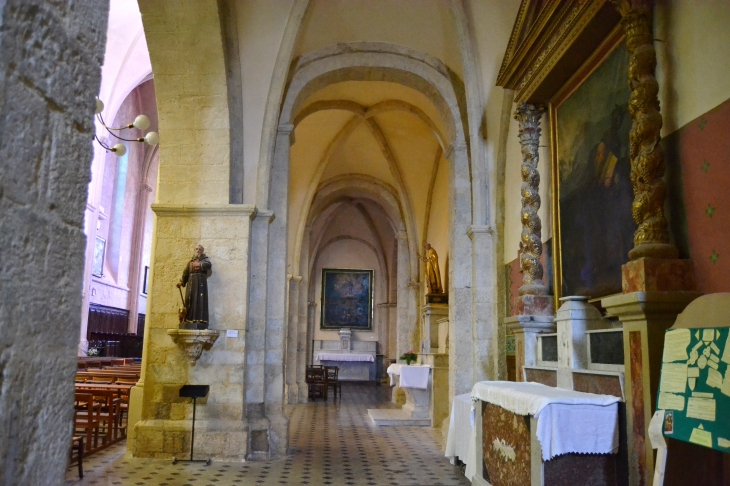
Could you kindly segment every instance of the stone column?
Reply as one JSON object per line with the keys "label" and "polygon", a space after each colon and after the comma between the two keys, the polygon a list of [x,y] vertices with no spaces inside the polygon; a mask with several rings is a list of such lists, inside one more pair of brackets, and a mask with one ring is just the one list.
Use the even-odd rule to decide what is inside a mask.
{"label": "stone column", "polygon": [[288,314],[289,322],[287,338],[286,367],[287,393],[287,403],[293,404],[298,403],[299,397],[297,378],[298,372],[298,350],[299,328],[299,287],[302,280],[302,276],[292,276],[289,282],[289,310]]}
{"label": "stone column", "polygon": [[450,206],[449,210],[450,230],[449,281],[449,403],[453,402],[453,397],[459,394],[470,392],[476,378],[475,365],[473,328],[474,324],[472,303],[473,299],[472,264],[472,242],[467,233],[472,222],[471,199],[471,183],[467,174],[463,174],[463,168],[469,166],[469,158],[466,143],[453,141],[445,155],[451,163],[450,178]]}
{"label": "stone column", "polygon": [[300,259],[300,272],[302,275],[302,280],[299,284],[298,310],[299,314],[298,322],[297,353],[297,363],[298,403],[306,403],[308,395],[308,386],[306,383],[306,367],[308,364],[308,356],[307,352],[310,341],[309,334],[310,330],[309,325],[309,305],[308,301],[309,285],[309,241],[312,227],[308,225],[305,229],[302,245],[303,250]]}
{"label": "stone column", "polygon": [[504,369],[506,374],[506,368],[504,336],[500,337],[497,310],[495,303],[496,271],[494,263],[494,241],[495,233],[493,227],[472,225],[467,233],[472,242],[473,316],[474,314],[473,349],[476,364],[475,375],[475,381],[494,380],[499,378],[499,372],[500,368]]}
{"label": "stone column", "polygon": [[521,187],[522,200],[521,219],[522,223],[520,263],[523,277],[523,284],[518,291],[517,316],[506,318],[504,322],[515,334],[516,344],[516,358],[517,380],[523,381],[523,370],[525,366],[533,366],[536,362],[536,353],[537,333],[554,332],[553,297],[547,294],[548,290],[543,281],[543,269],[539,258],[542,252],[541,223],[538,213],[541,203],[539,193],[540,174],[537,169],[538,161],[538,150],[541,131],[540,124],[541,118],[545,111],[544,107],[527,103],[519,103],[514,117],[519,123],[519,136],[523,160],[521,171],[523,181]]}
{"label": "stone column", "polygon": [[377,304],[378,334],[378,338],[379,346],[378,353],[387,356],[387,354],[389,343],[389,317],[388,313],[389,305],[387,302]]}
{"label": "stone column", "polygon": [[667,222],[663,212],[666,195],[666,186],[663,180],[665,168],[664,154],[659,144],[662,119],[658,97],[658,84],[655,77],[656,57],[652,28],[652,3],[644,0],[617,0],[616,4],[622,17],[621,23],[626,35],[626,44],[629,55],[629,86],[631,90],[629,108],[633,121],[630,137],[631,179],[635,196],[631,213],[638,227],[634,237],[634,247],[629,253],[629,262],[622,266],[622,286],[623,294],[602,299],[602,305],[609,315],[616,316],[623,322],[626,403],[629,438],[629,471],[631,484],[649,484],[654,466],[654,456],[647,436],[649,422],[654,410],[665,332],[675,321],[677,316],[696,296],[691,260],[679,260],[677,248],[670,243]]}
{"label": "stone column", "polygon": [[269,228],[269,257],[267,263],[268,278],[267,285],[266,345],[265,362],[265,403],[266,417],[270,422],[269,437],[269,458],[286,456],[288,444],[288,419],[284,413],[284,365],[286,342],[286,286],[288,202],[290,146],[294,143],[294,126],[290,124],[279,125],[276,138],[269,196],[269,208],[274,211],[275,217]]}
{"label": "stone column", "polygon": [[128,296],[128,301],[127,305],[129,312],[128,333],[135,333],[137,329],[142,257],[146,219],[146,212],[148,205],[148,197],[154,188],[144,182],[140,184],[136,202],[133,228],[129,274],[128,285],[130,290]]}
{"label": "stone column", "polygon": [[411,325],[408,321],[409,319],[409,297],[410,267],[408,251],[408,243],[406,231],[400,231],[397,235],[397,331],[396,359],[411,348],[412,343],[410,342],[409,329]]}
{"label": "stone column", "polygon": [[248,447],[248,458],[264,458],[268,456],[268,430],[269,424],[265,417],[264,402],[265,385],[264,387],[266,340],[266,312],[267,270],[269,226],[273,218],[272,211],[259,211],[252,222],[251,229],[250,258],[250,276],[248,314],[246,334],[245,393],[246,418],[249,430]]}
{"label": "stone column", "polygon": [[88,317],[91,297],[90,293],[91,289],[94,253],[99,215],[99,203],[101,196],[103,177],[103,170],[106,152],[99,144],[93,144],[94,150],[94,157],[92,161],[92,181],[89,185],[89,195],[86,206],[84,221],[84,231],[86,239],[82,299],[80,337],[77,356],[85,356],[88,345],[87,335],[88,327]]}

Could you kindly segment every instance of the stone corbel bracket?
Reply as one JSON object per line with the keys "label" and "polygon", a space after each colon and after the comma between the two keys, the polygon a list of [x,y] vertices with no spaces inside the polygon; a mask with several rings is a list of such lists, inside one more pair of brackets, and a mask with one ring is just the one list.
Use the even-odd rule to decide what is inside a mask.
{"label": "stone corbel bracket", "polygon": [[210,330],[212,329],[202,330],[170,329],[168,333],[176,344],[182,347],[190,363],[194,365],[201,356],[203,349],[209,349],[217,339],[221,333],[217,330]]}

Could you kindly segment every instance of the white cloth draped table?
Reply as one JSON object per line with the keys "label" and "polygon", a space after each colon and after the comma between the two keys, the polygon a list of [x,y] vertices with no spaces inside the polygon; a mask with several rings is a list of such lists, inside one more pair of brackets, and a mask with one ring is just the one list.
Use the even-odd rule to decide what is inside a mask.
{"label": "white cloth draped table", "polygon": [[452,464],[455,464],[457,458],[463,462],[467,463],[470,441],[464,439],[471,436],[471,423],[470,419],[472,402],[470,393],[454,396],[452,404],[448,433],[445,451],[445,456],[449,458]]}
{"label": "white cloth draped table", "polygon": [[370,354],[348,354],[326,353],[319,353],[316,358],[320,361],[330,361],[353,362],[375,362],[374,357]]}
{"label": "white cloth draped table", "polygon": [[423,389],[427,389],[428,387],[429,376],[431,365],[414,365],[392,364],[388,367],[387,372],[390,378],[390,385],[393,386],[394,382],[393,375],[400,375],[400,386],[403,387]]}
{"label": "white cloth draped table", "polygon": [[618,403],[620,399],[613,396],[592,394],[551,387],[537,383],[500,381],[502,382],[479,382],[474,385],[471,396],[480,400],[491,403],[519,415],[533,415],[537,420],[537,437],[541,445],[543,460],[547,461],[556,456],[568,453],[580,453],[603,454],[616,452],[618,448]]}

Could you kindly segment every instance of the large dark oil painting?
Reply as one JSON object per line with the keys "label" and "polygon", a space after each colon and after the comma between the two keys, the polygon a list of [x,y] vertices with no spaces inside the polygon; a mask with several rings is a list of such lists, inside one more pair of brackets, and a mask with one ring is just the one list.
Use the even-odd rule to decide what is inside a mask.
{"label": "large dark oil painting", "polygon": [[631,215],[633,192],[630,177],[629,134],[631,126],[631,117],[628,111],[629,90],[627,82],[628,58],[625,46],[622,41],[601,61],[594,61],[599,65],[583,79],[573,92],[553,108],[552,116],[556,157],[553,158],[554,182],[553,194],[558,200],[557,229],[560,259],[556,285],[562,296],[573,295],[600,297],[621,292],[621,266],[628,261],[628,252],[633,246],[633,237],[636,227]]}
{"label": "large dark oil painting", "polygon": [[372,290],[373,270],[341,269],[322,269],[322,290],[321,329],[330,329],[350,328],[354,330],[372,330]]}

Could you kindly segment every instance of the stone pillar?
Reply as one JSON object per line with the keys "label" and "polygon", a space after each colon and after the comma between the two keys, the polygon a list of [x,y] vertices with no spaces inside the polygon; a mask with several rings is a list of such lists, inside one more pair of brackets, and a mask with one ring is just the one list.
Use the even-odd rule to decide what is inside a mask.
{"label": "stone pillar", "polygon": [[389,346],[387,351],[386,356],[392,359],[397,359],[400,355],[397,354],[397,330],[398,326],[397,323],[398,313],[397,302],[388,302],[389,342]]}
{"label": "stone pillar", "polygon": [[286,368],[286,373],[287,391],[286,389],[287,403],[291,404],[298,403],[299,399],[299,395],[297,378],[298,374],[298,351],[299,329],[299,298],[300,292],[299,287],[302,280],[302,276],[292,276],[289,282],[289,290],[288,317],[289,321],[287,337]]}
{"label": "stone pillar", "polygon": [[286,455],[288,444],[288,419],[284,413],[284,366],[286,342],[286,286],[288,200],[290,147],[294,141],[294,126],[289,123],[278,126],[271,176],[271,182],[269,196],[269,208],[274,211],[275,217],[269,228],[268,246],[269,246],[267,293],[265,373],[265,403],[266,417],[270,422],[269,437],[269,459]]}
{"label": "stone pillar", "polygon": [[473,299],[472,264],[472,242],[467,233],[472,222],[471,199],[471,183],[467,174],[463,174],[463,168],[469,166],[469,158],[466,144],[462,142],[453,142],[445,154],[451,163],[450,178],[450,202],[449,215],[450,227],[449,290],[449,403],[452,403],[454,396],[470,392],[475,380],[475,365],[473,328],[474,324],[472,303]]}
{"label": "stone pillar", "polygon": [[269,226],[274,214],[270,211],[259,211],[251,224],[250,265],[250,278],[248,312],[246,336],[246,360],[244,377],[246,418],[249,430],[248,458],[264,458],[268,456],[268,430],[269,424],[265,417],[264,402],[265,386],[264,386],[266,342],[266,312],[267,270]]}
{"label": "stone pillar", "polygon": [[140,184],[136,202],[132,238],[130,263],[128,283],[129,288],[128,301],[127,305],[129,312],[128,333],[136,333],[137,329],[140,286],[141,267],[143,254],[144,234],[146,219],[146,211],[149,203],[147,198],[154,188],[144,182]]}
{"label": "stone pillar", "polygon": [[[141,379],[130,393],[128,450],[136,457],[181,457],[190,452],[191,400],[178,398],[179,387],[189,383],[210,385],[210,393],[205,403],[198,403],[196,423],[195,452],[219,460],[245,460],[249,433],[245,418],[245,394],[248,383],[243,373],[246,357],[246,298],[249,282],[250,220],[256,209],[248,205],[195,205],[158,204],[151,206],[156,215],[153,245],[153,267],[149,297],[150,309],[145,334]],[[213,273],[208,282],[210,317],[210,329],[219,331],[223,335],[193,365],[184,350],[172,340],[168,331],[178,328],[179,294],[174,286],[196,242],[203,244],[213,264]]]}
{"label": "stone pillar", "polygon": [[378,338],[379,348],[377,353],[384,356],[388,356],[389,342],[389,334],[390,328],[388,310],[390,305],[386,302],[377,304]]}
{"label": "stone pillar", "polygon": [[410,325],[409,320],[409,299],[410,265],[408,251],[408,243],[406,231],[400,231],[397,235],[397,323],[397,332],[396,359],[411,348],[409,332]]}
{"label": "stone pillar", "polygon": [[[306,403],[308,395],[308,386],[306,383],[306,367],[309,361],[307,352],[309,344],[312,340],[308,337],[310,331],[308,310],[309,308],[308,297],[310,281],[309,280],[309,250],[301,251],[300,262],[300,272],[302,275],[302,280],[299,284],[298,310],[299,314],[298,322],[297,355],[297,380],[299,397],[298,398],[298,403]],[[301,247],[308,250],[311,231],[311,226],[308,225],[305,229],[304,236]]]}
{"label": "stone pillar", "polygon": [[92,181],[89,185],[89,195],[87,201],[84,220],[84,231],[86,238],[84,269],[84,275],[82,295],[80,338],[77,355],[85,357],[88,346],[87,334],[88,328],[88,317],[91,297],[90,293],[91,289],[94,254],[99,216],[99,203],[101,196],[106,151],[100,145],[95,143],[91,170],[92,174]]}
{"label": "stone pillar", "polygon": [[496,272],[494,263],[495,247],[495,233],[493,227],[472,225],[467,233],[472,243],[472,260],[473,300],[472,304],[474,317],[473,344],[474,359],[476,364],[475,375],[475,381],[493,380],[498,379],[500,368],[506,369],[504,336],[500,338],[497,309],[495,304]]}
{"label": "stone pillar", "polygon": [[649,423],[654,411],[659,380],[665,331],[674,324],[677,316],[689,303],[701,294],[693,292],[653,292],[649,291],[620,294],[602,299],[601,304],[606,310],[608,316],[617,316],[623,325],[626,411],[629,436],[628,448],[630,485],[650,484],[654,468],[654,455],[647,435]]}
{"label": "stone pillar", "polygon": [[523,285],[518,289],[517,316],[506,318],[504,322],[515,334],[516,346],[516,361],[517,381],[524,381],[523,370],[525,366],[532,366],[536,365],[537,333],[554,332],[553,297],[547,294],[547,288],[542,280],[543,272],[540,256],[542,252],[541,223],[538,212],[541,203],[539,193],[540,174],[537,170],[538,160],[538,150],[541,131],[540,124],[541,118],[544,113],[544,107],[527,103],[519,103],[514,117],[519,123],[519,136],[523,160],[521,173],[523,181],[521,188],[522,200],[521,219],[522,223],[520,264],[523,277]]}

